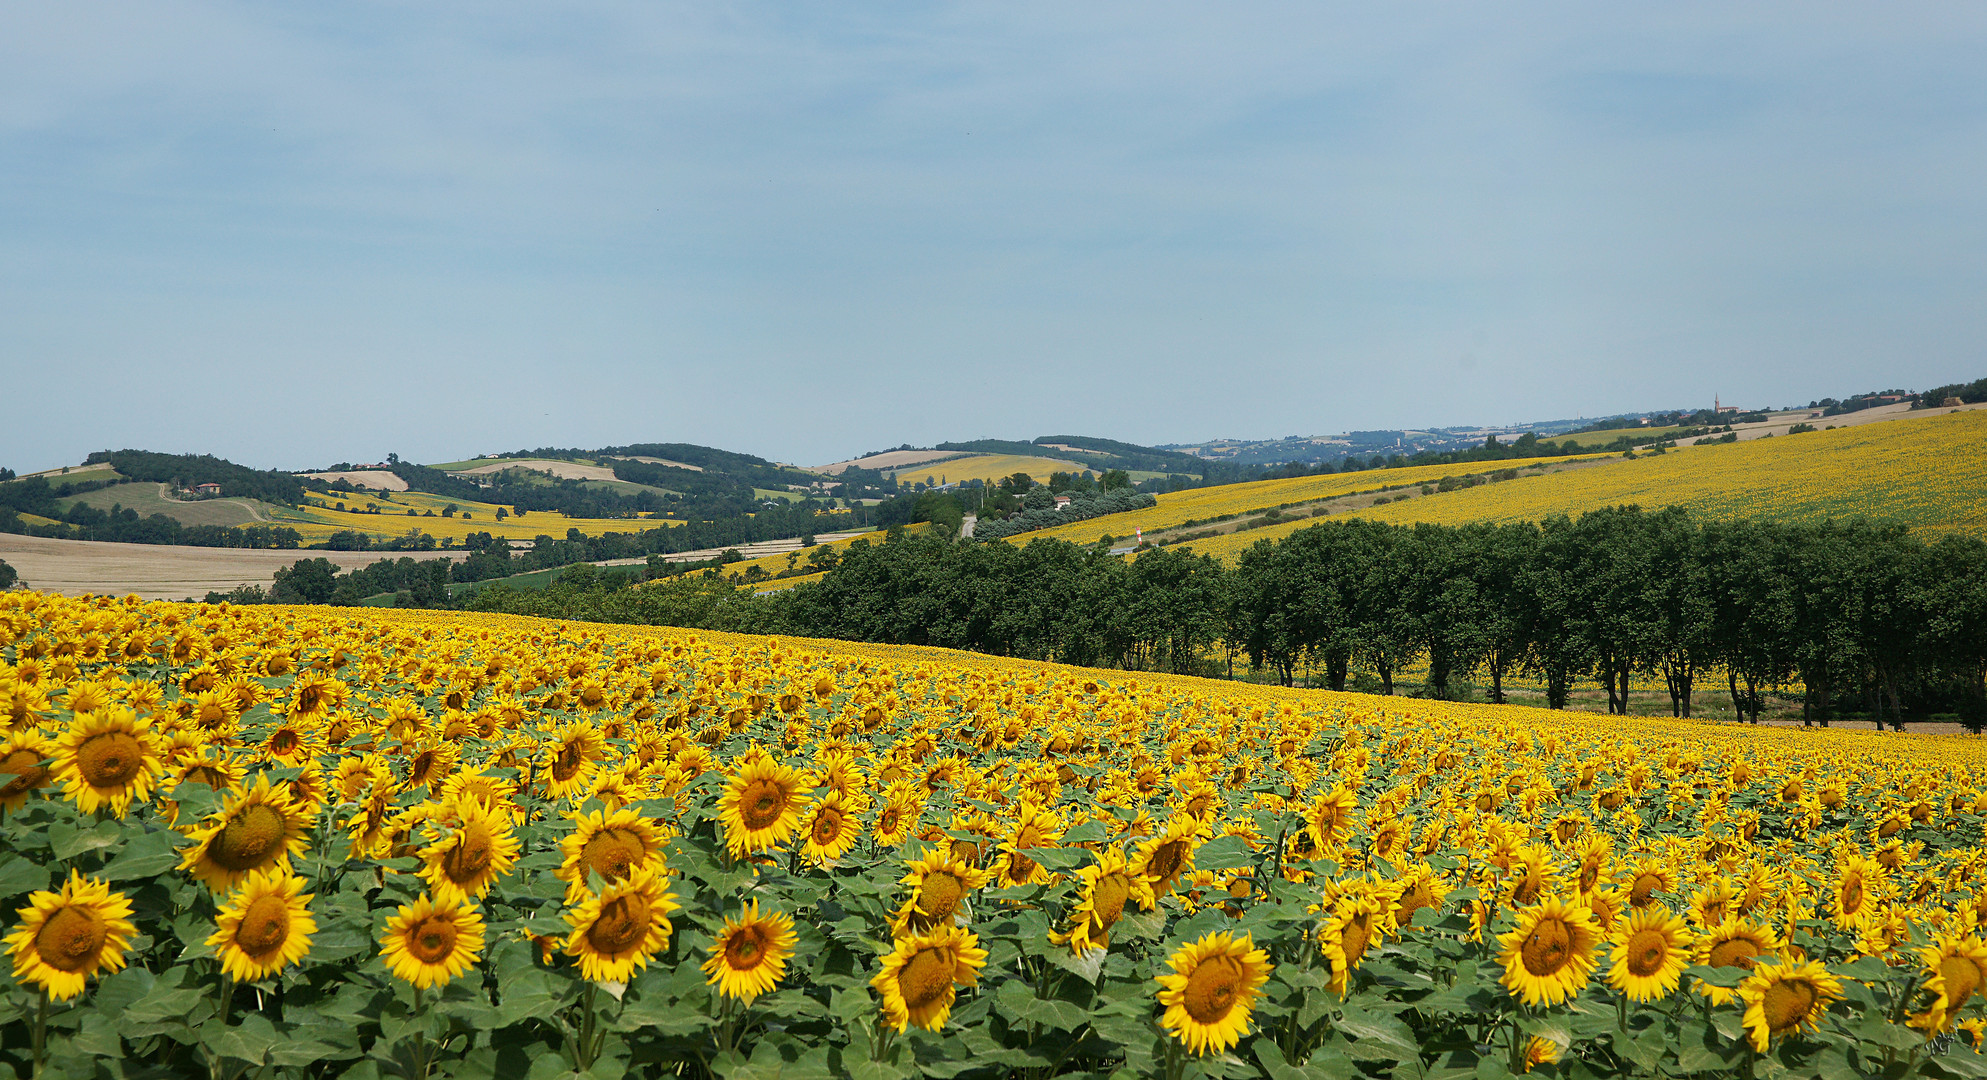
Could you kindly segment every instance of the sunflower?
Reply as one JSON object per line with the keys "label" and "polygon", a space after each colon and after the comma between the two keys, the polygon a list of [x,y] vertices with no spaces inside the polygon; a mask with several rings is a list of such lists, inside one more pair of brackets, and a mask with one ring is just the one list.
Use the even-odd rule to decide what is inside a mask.
{"label": "sunflower", "polygon": [[842,792],[832,790],[823,798],[814,804],[808,818],[801,853],[803,858],[815,864],[834,862],[847,852],[861,836],[862,829],[858,817],[860,810],[859,797],[845,796]]}
{"label": "sunflower", "polygon": [[596,875],[604,882],[620,881],[645,868],[661,869],[661,846],[666,838],[664,830],[635,810],[625,808],[611,812],[595,811],[574,816],[576,830],[559,841],[564,859],[555,876],[568,882],[567,903],[574,903],[582,893],[589,891],[589,875]]}
{"label": "sunflower", "polygon": [[1415,913],[1424,908],[1439,908],[1450,892],[1449,887],[1429,864],[1422,863],[1412,867],[1392,883],[1393,892],[1391,909],[1397,929],[1404,929],[1410,925]]}
{"label": "sunflower", "polygon": [[328,675],[317,673],[298,675],[291,685],[292,697],[285,714],[294,719],[307,720],[319,717],[344,706],[349,690],[346,684]]}
{"label": "sunflower", "polygon": [[872,833],[875,843],[881,847],[899,847],[911,837],[918,824],[924,805],[920,791],[908,781],[898,781],[885,790]]}
{"label": "sunflower", "polygon": [[267,773],[258,775],[257,783],[190,834],[192,845],[183,850],[180,866],[217,893],[232,890],[254,871],[277,868],[288,869],[292,858],[301,857],[308,848],[308,820],[293,803],[285,789],[270,787]]}
{"label": "sunflower", "polygon": [[595,981],[627,982],[638,968],[645,968],[652,957],[667,947],[673,928],[668,915],[680,909],[674,894],[667,890],[667,877],[656,869],[644,867],[622,879],[608,883],[598,894],[590,893],[564,917],[573,928],[565,943],[565,952],[579,959],[583,977]]}
{"label": "sunflower", "polygon": [[106,882],[86,877],[73,870],[59,892],[35,891],[18,914],[20,923],[4,940],[12,956],[16,981],[35,983],[54,999],[65,1000],[81,995],[89,977],[102,971],[119,971],[136,928],[130,920],[132,909],[124,894],[110,892]]}
{"label": "sunflower", "polygon": [[911,891],[892,921],[893,933],[899,936],[950,925],[960,916],[971,893],[984,886],[991,875],[941,849],[934,849],[910,861],[901,883],[911,886]]}
{"label": "sunflower", "polygon": [[1754,1049],[1761,1054],[1767,1052],[1771,1038],[1818,1028],[1820,1018],[1831,1002],[1842,997],[1841,983],[1819,962],[1798,963],[1792,960],[1763,962],[1738,986],[1737,995],[1746,1007],[1743,1021]]}
{"label": "sunflower", "polygon": [[1885,872],[1878,862],[1855,855],[1848,855],[1839,866],[1836,881],[1829,890],[1829,908],[1832,919],[1837,926],[1846,929],[1860,928],[1876,911],[1877,904],[1873,902],[1874,897],[1881,896],[1885,880]]}
{"label": "sunflower", "polygon": [[805,778],[799,771],[778,763],[757,748],[747,754],[727,781],[718,806],[730,852],[735,858],[782,845],[793,835],[809,802],[803,786]]}
{"label": "sunflower", "polygon": [[1612,963],[1608,976],[1609,984],[1636,1002],[1659,1000],[1674,992],[1679,983],[1692,939],[1683,919],[1674,915],[1663,905],[1653,904],[1633,911],[1612,935]]}
{"label": "sunflower", "polygon": [[544,783],[548,798],[560,799],[576,791],[584,791],[590,784],[607,746],[597,726],[587,721],[575,721],[554,733],[551,756],[540,767],[540,780]]}
{"label": "sunflower", "polygon": [[1313,846],[1318,852],[1330,854],[1341,846],[1351,827],[1353,813],[1358,807],[1357,793],[1342,785],[1316,797],[1302,812],[1305,827],[1311,836]]}
{"label": "sunflower", "polygon": [[1136,902],[1142,910],[1151,910],[1156,903],[1149,882],[1131,871],[1121,851],[1115,848],[1105,848],[1095,864],[1077,870],[1080,881],[1079,900],[1070,913],[1070,932],[1055,938],[1056,943],[1067,943],[1077,955],[1094,948],[1108,948],[1112,929],[1122,916],[1128,901]]}
{"label": "sunflower", "polygon": [[459,826],[419,852],[423,864],[418,873],[428,882],[432,895],[444,902],[483,898],[495,880],[512,872],[521,844],[513,834],[509,818],[474,800],[465,799],[453,805]]}
{"label": "sunflower", "polygon": [[1025,854],[1025,850],[1056,847],[1063,828],[1062,820],[1052,812],[1032,802],[1023,801],[1019,806],[1012,829],[998,847],[1007,855],[1001,862],[998,876],[1002,888],[1051,882],[1055,877],[1046,868]]}
{"label": "sunflower", "polygon": [[1161,831],[1140,843],[1133,865],[1135,869],[1153,888],[1156,893],[1170,893],[1182,874],[1194,870],[1194,853],[1198,845],[1198,822],[1183,816],[1171,819]]}
{"label": "sunflower", "polygon": [[48,763],[56,751],[56,743],[32,729],[20,731],[0,740],[0,778],[6,781],[0,785],[0,810],[11,812],[19,811],[33,794],[50,783],[52,770]]}
{"label": "sunflower", "polygon": [[[1696,941],[1696,963],[1710,967],[1735,968],[1750,972],[1761,958],[1770,959],[1777,955],[1783,944],[1771,926],[1732,916],[1699,936]],[[1699,981],[1698,989],[1715,1004],[1723,1005],[1737,998],[1736,990]]]}
{"label": "sunflower", "polygon": [[146,800],[163,772],[161,745],[150,724],[128,708],[114,706],[98,713],[77,714],[58,740],[53,756],[54,773],[63,786],[65,797],[76,803],[78,809],[86,814],[107,806],[119,818],[124,817],[133,802]]}
{"label": "sunflower", "polygon": [[1659,858],[1646,858],[1635,863],[1625,875],[1627,879],[1625,891],[1630,907],[1639,909],[1653,903],[1657,893],[1670,893],[1676,890],[1676,877],[1674,871]]}
{"label": "sunflower", "polygon": [[892,950],[883,957],[882,968],[870,982],[881,998],[885,1023],[900,1033],[913,1024],[934,1032],[942,1027],[956,998],[956,986],[976,985],[979,968],[983,967],[989,953],[977,947],[977,936],[953,925],[939,925],[928,931],[898,938]]}
{"label": "sunflower", "polygon": [[1589,980],[1599,934],[1590,911],[1584,906],[1567,904],[1556,898],[1549,898],[1536,905],[1517,911],[1517,927],[1497,938],[1503,948],[1499,960],[1506,972],[1500,981],[1515,995],[1521,996],[1527,1005],[1556,1004],[1578,992]]}
{"label": "sunflower", "polygon": [[771,911],[761,914],[756,898],[742,909],[737,919],[727,917],[712,946],[709,957],[701,966],[722,995],[750,1003],[758,996],[771,990],[783,976],[788,959],[795,949],[797,938],[792,920],[783,913]]}
{"label": "sunflower", "polygon": [[469,970],[484,948],[485,928],[483,919],[475,910],[458,903],[438,903],[425,893],[412,904],[399,905],[397,913],[390,918],[382,938],[381,956],[392,975],[420,990],[447,983]]}
{"label": "sunflower", "polygon": [[1360,966],[1369,947],[1375,940],[1383,937],[1383,908],[1369,896],[1354,893],[1346,896],[1337,902],[1318,931],[1320,947],[1331,966],[1330,988],[1343,998],[1347,994],[1351,972]]}
{"label": "sunflower", "polygon": [[1926,977],[1925,989],[1935,997],[1927,1011],[1912,1018],[1911,1023],[1931,1036],[1953,1030],[1958,1013],[1987,982],[1987,946],[1971,935],[1949,933],[1937,935],[1932,946],[1919,950]]}
{"label": "sunflower", "polygon": [[1156,997],[1165,1010],[1160,1025],[1196,1055],[1225,1051],[1236,1045],[1249,1026],[1256,997],[1274,968],[1264,951],[1254,948],[1250,934],[1210,933],[1176,950],[1168,959],[1173,973],[1155,976],[1161,987]]}
{"label": "sunflower", "polygon": [[1590,893],[1603,885],[1607,879],[1612,856],[1613,840],[1606,834],[1597,830],[1588,830],[1573,845],[1572,852],[1577,861],[1573,874],[1572,884],[1575,891],[1582,895]]}
{"label": "sunflower", "polygon": [[305,880],[279,868],[250,873],[216,917],[216,930],[206,941],[220,960],[223,970],[238,982],[254,982],[272,976],[307,956],[316,924],[307,907],[313,895],[300,892],[305,886]]}

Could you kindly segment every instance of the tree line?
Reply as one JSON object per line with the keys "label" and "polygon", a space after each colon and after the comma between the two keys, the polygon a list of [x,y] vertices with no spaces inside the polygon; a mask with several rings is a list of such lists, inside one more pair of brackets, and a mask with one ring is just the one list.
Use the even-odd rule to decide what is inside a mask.
{"label": "tree line", "polygon": [[1458,698],[1480,683],[1491,701],[1504,702],[1509,679],[1533,679],[1557,709],[1583,684],[1603,690],[1611,712],[1625,713],[1638,682],[1666,690],[1676,716],[1692,715],[1707,690],[1728,698],[1736,715],[1758,721],[1771,694],[1799,687],[1803,717],[1816,723],[1851,714],[1899,725],[1907,716],[1954,714],[1976,729],[1987,719],[1987,545],[1968,537],[1922,540],[1899,526],[1861,521],[1815,524],[1696,520],[1679,508],[1650,512],[1624,507],[1530,524],[1409,527],[1341,518],[1252,546],[1230,567],[1185,547],[1148,550],[1132,561],[1062,541],[961,543],[937,532],[849,546],[821,581],[762,595],[703,574],[638,585],[640,574],[580,573],[539,592],[490,585],[456,603],[477,610],[944,647],[1075,664],[1233,677],[1237,667],[1280,683],[1397,692],[1410,671],[1421,679],[1413,693]]}

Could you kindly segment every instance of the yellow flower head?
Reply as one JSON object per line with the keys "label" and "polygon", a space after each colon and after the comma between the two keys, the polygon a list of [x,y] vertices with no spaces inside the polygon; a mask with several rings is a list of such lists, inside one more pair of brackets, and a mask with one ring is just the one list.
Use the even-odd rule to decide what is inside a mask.
{"label": "yellow flower head", "polygon": [[1497,937],[1502,948],[1499,960],[1506,971],[1500,982],[1528,1005],[1556,1004],[1577,993],[1590,980],[1599,934],[1590,911],[1584,906],[1550,898],[1518,912],[1516,928]]}
{"label": "yellow flower head", "polygon": [[1674,915],[1663,905],[1653,904],[1633,911],[1611,936],[1613,957],[1608,977],[1609,984],[1635,1001],[1660,1000],[1676,990],[1688,958],[1692,937],[1682,918]]}
{"label": "yellow flower head", "polygon": [[479,913],[459,903],[438,903],[425,893],[413,903],[399,906],[382,937],[381,956],[393,976],[421,990],[445,984],[466,973],[479,958],[485,943],[485,924]]}
{"label": "yellow flower head", "polygon": [[68,728],[59,736],[53,758],[56,777],[62,785],[66,796],[85,814],[106,807],[122,819],[133,803],[147,800],[163,773],[162,747],[150,724],[128,708],[113,706],[98,713],[76,714]]}
{"label": "yellow flower head", "polygon": [[749,1003],[777,985],[796,946],[797,938],[792,920],[782,913],[773,910],[762,913],[755,898],[735,918],[727,917],[702,968],[721,994]]}
{"label": "yellow flower head", "polygon": [[1830,1003],[1842,997],[1841,983],[1819,962],[1772,961],[1760,963],[1751,975],[1740,984],[1737,994],[1746,1007],[1743,1020],[1752,1046],[1759,1053],[1767,1053],[1771,1039],[1804,1030],[1814,1031]]}
{"label": "yellow flower head", "polygon": [[892,950],[883,957],[882,968],[870,982],[881,998],[884,1022],[899,1033],[912,1025],[935,1031],[942,1027],[956,998],[956,986],[974,985],[989,953],[978,947],[975,934],[955,926],[943,925],[921,933],[898,938]]}
{"label": "yellow flower head", "polygon": [[288,870],[292,858],[299,857],[308,849],[308,819],[291,801],[286,790],[269,786],[267,773],[258,776],[256,784],[211,817],[207,823],[189,834],[193,843],[182,851],[180,868],[188,871],[215,892],[226,892],[237,886],[252,872],[270,869]]}
{"label": "yellow flower head", "polygon": [[1254,948],[1251,936],[1218,931],[1181,946],[1168,959],[1173,972],[1158,975],[1158,1002],[1164,1009],[1160,1026],[1185,1045],[1190,1054],[1201,1055],[1225,1051],[1235,1046],[1248,1029],[1256,998],[1274,968],[1265,951]]}
{"label": "yellow flower head", "polygon": [[565,952],[579,959],[583,976],[589,980],[627,982],[638,968],[645,968],[652,957],[667,946],[673,927],[667,916],[681,908],[667,888],[667,877],[653,869],[643,868],[620,880],[609,883],[597,894],[590,894],[564,917],[574,927],[565,944]]}
{"label": "yellow flower head", "polygon": [[82,994],[91,975],[121,969],[136,926],[129,920],[133,910],[123,894],[111,892],[106,882],[84,877],[75,870],[59,891],[36,891],[18,912],[19,924],[5,940],[13,960],[15,979],[39,986],[56,1000],[66,1000]]}
{"label": "yellow flower head", "polygon": [[249,873],[216,917],[216,930],[206,941],[220,960],[223,970],[237,982],[254,982],[272,976],[307,956],[316,924],[307,907],[312,895],[303,892],[304,880],[278,868]]}

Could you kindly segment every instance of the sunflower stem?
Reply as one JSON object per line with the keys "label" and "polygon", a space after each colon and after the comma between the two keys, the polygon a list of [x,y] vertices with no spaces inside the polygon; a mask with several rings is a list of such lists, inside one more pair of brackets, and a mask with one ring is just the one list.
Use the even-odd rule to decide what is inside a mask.
{"label": "sunflower stem", "polygon": [[45,1061],[46,1031],[50,1000],[47,992],[44,988],[39,996],[39,1002],[32,1032],[33,1076],[38,1080],[43,1074]]}

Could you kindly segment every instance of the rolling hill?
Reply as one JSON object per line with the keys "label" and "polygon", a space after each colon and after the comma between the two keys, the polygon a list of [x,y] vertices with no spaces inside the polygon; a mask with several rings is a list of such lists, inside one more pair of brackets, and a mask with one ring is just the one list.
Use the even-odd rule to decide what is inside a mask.
{"label": "rolling hill", "polygon": [[[1530,476],[1523,469],[1513,481],[1468,487],[1349,510],[1359,516],[1395,523],[1455,524],[1533,520],[1628,504],[1650,509],[1676,505],[1706,516],[1807,522],[1860,517],[1898,522],[1917,530],[1987,535],[1987,412],[1969,411],[1733,443],[1698,446],[1632,459],[1601,459],[1591,466]],[[1259,539],[1285,536],[1309,522],[1291,522],[1192,542],[1193,550],[1229,559]],[[1111,528],[1111,517],[1081,523],[1082,530],[1129,531]],[[1272,485],[1296,485],[1301,481],[1275,481]],[[1393,471],[1364,474],[1379,479]]]}

